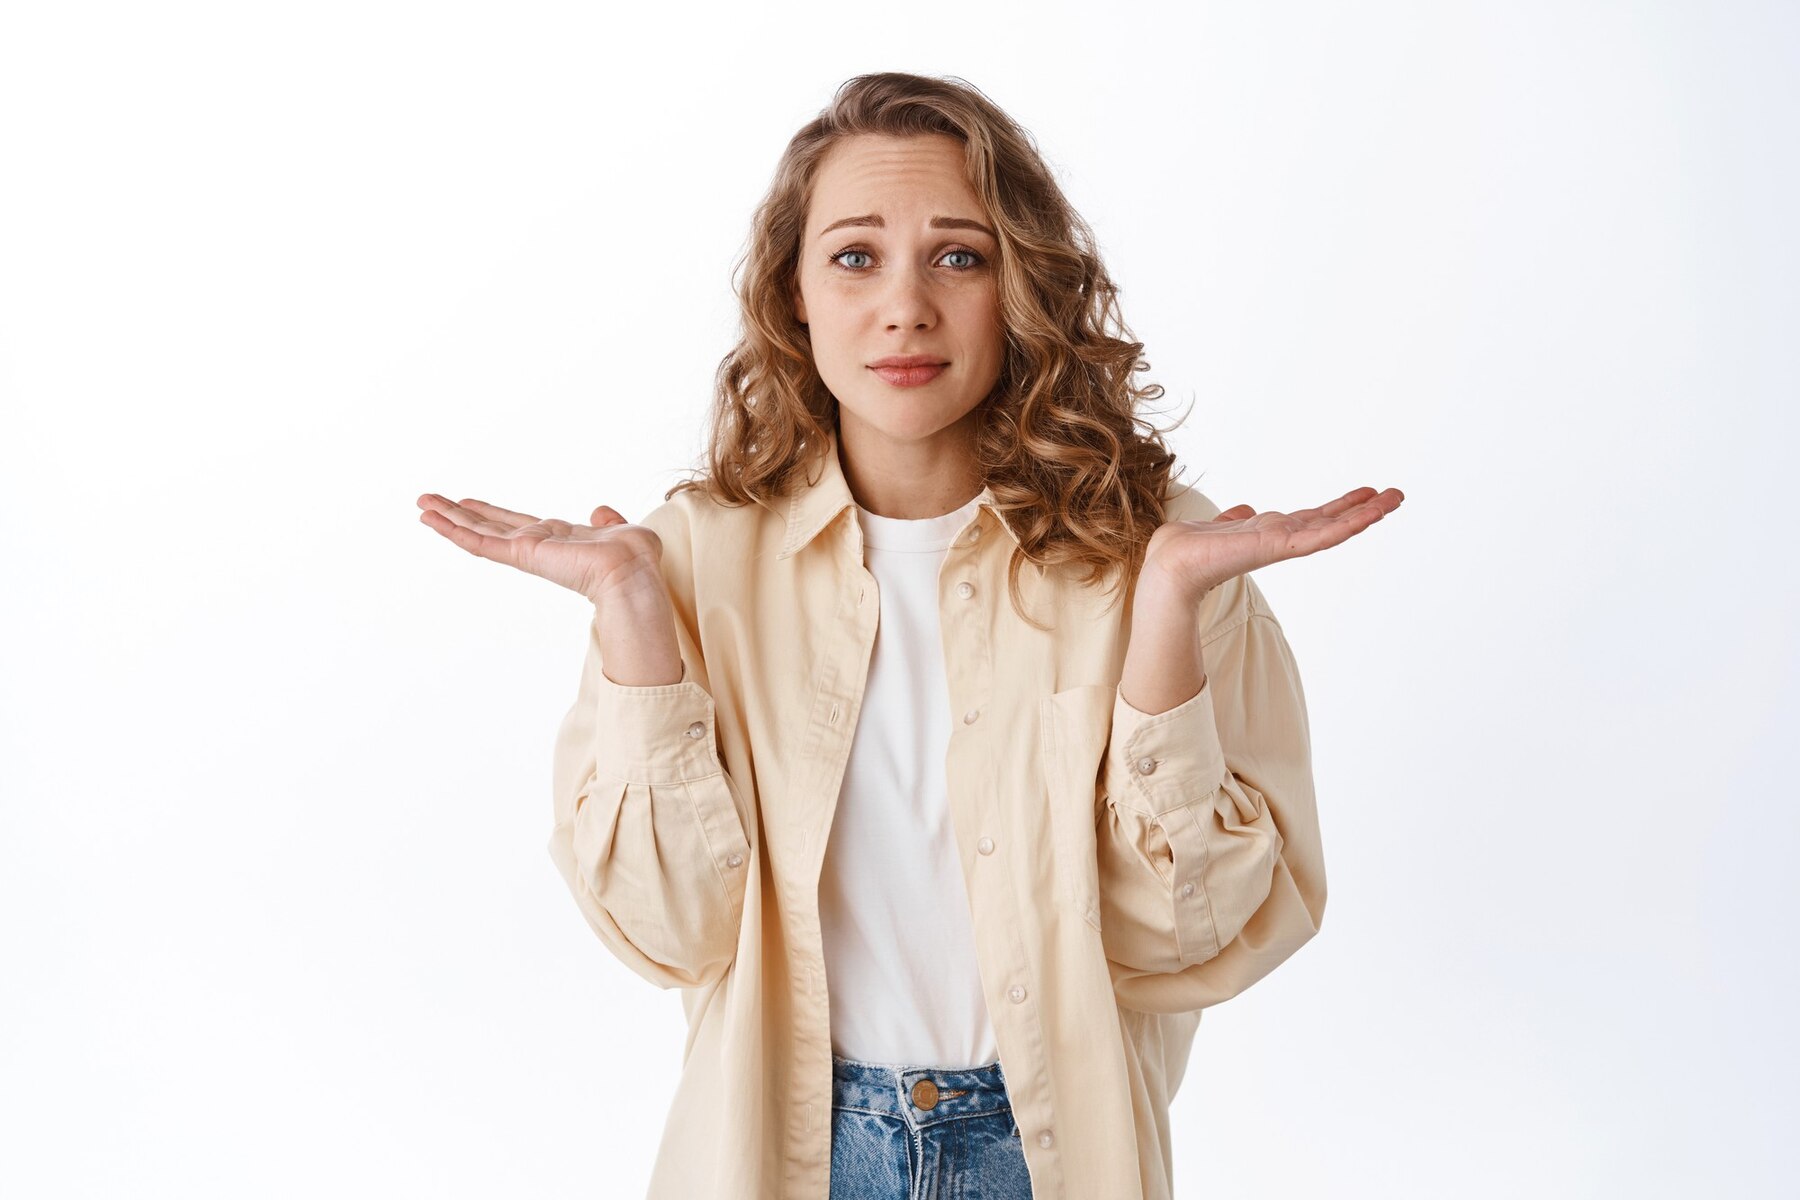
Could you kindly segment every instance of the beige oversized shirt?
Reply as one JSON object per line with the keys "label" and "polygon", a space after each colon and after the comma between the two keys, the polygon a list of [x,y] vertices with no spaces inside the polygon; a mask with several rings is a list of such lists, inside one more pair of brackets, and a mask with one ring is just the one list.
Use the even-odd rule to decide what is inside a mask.
{"label": "beige oversized shirt", "polygon": [[[1130,633],[1129,600],[1027,563],[1020,580],[1029,612],[1054,630],[1033,630],[1011,609],[1006,566],[1017,540],[983,491],[975,517],[954,541],[940,569],[939,610],[953,730],[944,768],[985,996],[1036,1200],[1171,1198],[1169,1103],[1181,1081],[1202,1008],[1237,996],[1319,931],[1326,891],[1302,683],[1281,626],[1248,575],[1211,589],[1197,607],[1207,681],[1194,698],[1154,716],[1132,708],[1117,691]],[[818,900],[822,857],[860,709],[879,608],[833,433],[816,478],[771,505],[722,506],[686,490],[639,520],[661,536],[685,674],[672,686],[619,686],[605,676],[592,622],[578,692],[555,740],[551,855],[600,943],[646,981],[681,991],[688,1025],[682,1072],[653,1170],[650,1200],[828,1200],[832,1120],[831,1038]],[[1210,519],[1221,511],[1197,489],[1172,484],[1167,519]]]}

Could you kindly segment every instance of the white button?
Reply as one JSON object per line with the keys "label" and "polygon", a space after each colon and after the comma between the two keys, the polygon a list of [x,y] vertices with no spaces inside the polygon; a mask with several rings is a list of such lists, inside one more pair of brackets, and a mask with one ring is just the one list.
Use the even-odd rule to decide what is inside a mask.
{"label": "white button", "polygon": [[696,739],[702,737],[705,731],[705,725],[701,722],[693,722],[684,732],[687,737]]}
{"label": "white button", "polygon": [[957,590],[958,594],[964,598],[970,598],[974,593],[974,589],[973,585],[967,582],[958,583]]}
{"label": "white button", "polygon": [[1151,774],[1155,769],[1157,761],[1152,758],[1146,757],[1137,761],[1136,767],[1139,773],[1145,775]]}
{"label": "white button", "polygon": [[1038,1141],[1040,1145],[1046,1148],[1052,1146],[1054,1139],[1051,1130],[1043,1130],[1038,1136]]}
{"label": "white button", "polygon": [[981,535],[981,527],[977,525],[970,530],[969,537],[970,542],[978,541]]}
{"label": "white button", "polygon": [[1026,997],[1026,989],[1019,985],[1015,985],[1009,989],[1008,996],[1015,1003],[1022,1003]]}
{"label": "white button", "polygon": [[994,843],[992,838],[983,836],[978,843],[978,852],[985,855],[992,854],[994,847]]}
{"label": "white button", "polygon": [[1189,897],[1195,892],[1195,884],[1191,881],[1183,885],[1181,892],[1182,897]]}
{"label": "white button", "polygon": [[741,854],[734,853],[727,858],[727,865],[731,867],[736,867],[742,864],[743,858]]}
{"label": "white button", "polygon": [[978,710],[971,710],[964,714],[963,721],[966,724],[973,724],[977,719],[979,714]]}
{"label": "white button", "polygon": [[835,724],[839,717],[839,705],[833,702],[829,716],[829,722]]}

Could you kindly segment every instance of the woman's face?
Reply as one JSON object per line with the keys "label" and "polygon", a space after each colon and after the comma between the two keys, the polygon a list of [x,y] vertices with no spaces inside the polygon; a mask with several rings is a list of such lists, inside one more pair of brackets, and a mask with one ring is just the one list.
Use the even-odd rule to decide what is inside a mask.
{"label": "woman's face", "polygon": [[[985,400],[1001,376],[1004,335],[999,313],[996,264],[999,247],[983,206],[965,178],[961,143],[945,134],[902,137],[859,135],[834,145],[817,174],[807,216],[794,297],[796,319],[808,326],[816,370],[840,406],[840,422],[860,424],[894,441],[924,440],[955,424]],[[892,356],[921,356],[945,366],[932,377],[878,372],[876,364]]]}

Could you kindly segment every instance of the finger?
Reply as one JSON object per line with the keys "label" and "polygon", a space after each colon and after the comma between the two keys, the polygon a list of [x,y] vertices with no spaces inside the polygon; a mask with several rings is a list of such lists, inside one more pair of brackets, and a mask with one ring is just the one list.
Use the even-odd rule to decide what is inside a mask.
{"label": "finger", "polygon": [[1389,510],[1380,504],[1370,500],[1349,507],[1330,520],[1312,527],[1318,538],[1317,544],[1307,554],[1339,544],[1372,525],[1383,518]]}
{"label": "finger", "polygon": [[469,553],[514,567],[518,566],[515,556],[519,543],[512,539],[489,535],[460,524],[435,509],[427,509],[421,513],[420,520]]}
{"label": "finger", "polygon": [[1248,504],[1241,504],[1221,512],[1213,521],[1238,520],[1246,519],[1256,514],[1256,510]]}
{"label": "finger", "polygon": [[517,512],[473,498],[466,498],[458,502],[459,506],[474,512],[509,529],[537,523],[539,519],[529,514]]}
{"label": "finger", "polygon": [[1356,532],[1398,508],[1404,497],[1398,489],[1388,489],[1376,494],[1372,488],[1360,489],[1373,493],[1363,500],[1345,509],[1333,519],[1342,521],[1349,520],[1356,522]]}
{"label": "finger", "polygon": [[[1273,561],[1306,556],[1342,543],[1381,519],[1404,498],[1395,488],[1359,501],[1349,500],[1361,492],[1374,492],[1373,488],[1362,488],[1319,509],[1305,510],[1292,514],[1264,513],[1270,533],[1279,528],[1282,536],[1282,549]],[[1327,509],[1339,509],[1334,517],[1318,516]],[[1313,519],[1303,519],[1306,513],[1316,514]]]}
{"label": "finger", "polygon": [[1351,491],[1316,508],[1297,510],[1290,515],[1302,521],[1312,522],[1321,519],[1332,519],[1366,501],[1375,494],[1375,489],[1365,486]]}
{"label": "finger", "polygon": [[[470,505],[479,505],[485,508],[494,509],[480,501],[467,501],[458,504],[434,493],[421,498],[421,506],[437,513],[457,525],[480,533],[493,535],[507,533],[518,527],[508,521],[492,518]],[[507,510],[494,510],[502,513]]]}

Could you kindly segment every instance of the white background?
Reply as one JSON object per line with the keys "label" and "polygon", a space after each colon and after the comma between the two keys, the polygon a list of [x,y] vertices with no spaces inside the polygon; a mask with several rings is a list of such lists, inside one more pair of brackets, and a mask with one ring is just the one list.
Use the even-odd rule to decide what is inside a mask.
{"label": "white background", "polygon": [[680,999],[633,976],[590,933],[548,857],[550,745],[577,683],[590,607],[573,593],[463,553],[417,520],[425,490],[578,520],[603,501],[637,519],[698,459],[713,370],[737,328],[729,273],[782,146],[849,75],[888,68],[965,77],[1028,127],[1097,237],[1158,383],[1187,479],[1222,507],[1304,508],[1362,484],[1405,490],[1402,510],[1340,548],[1258,572],[1305,672],[1331,892],[1323,933],[1266,981],[1206,1015],[1173,1117],[1180,1198],[1790,1195],[1795,1055],[1796,541],[1786,463],[1796,444],[1800,8],[1756,3],[983,4],[686,7],[359,3],[10,4],[0,19],[0,676],[0,1191],[11,1197],[641,1197],[684,1044]]}

